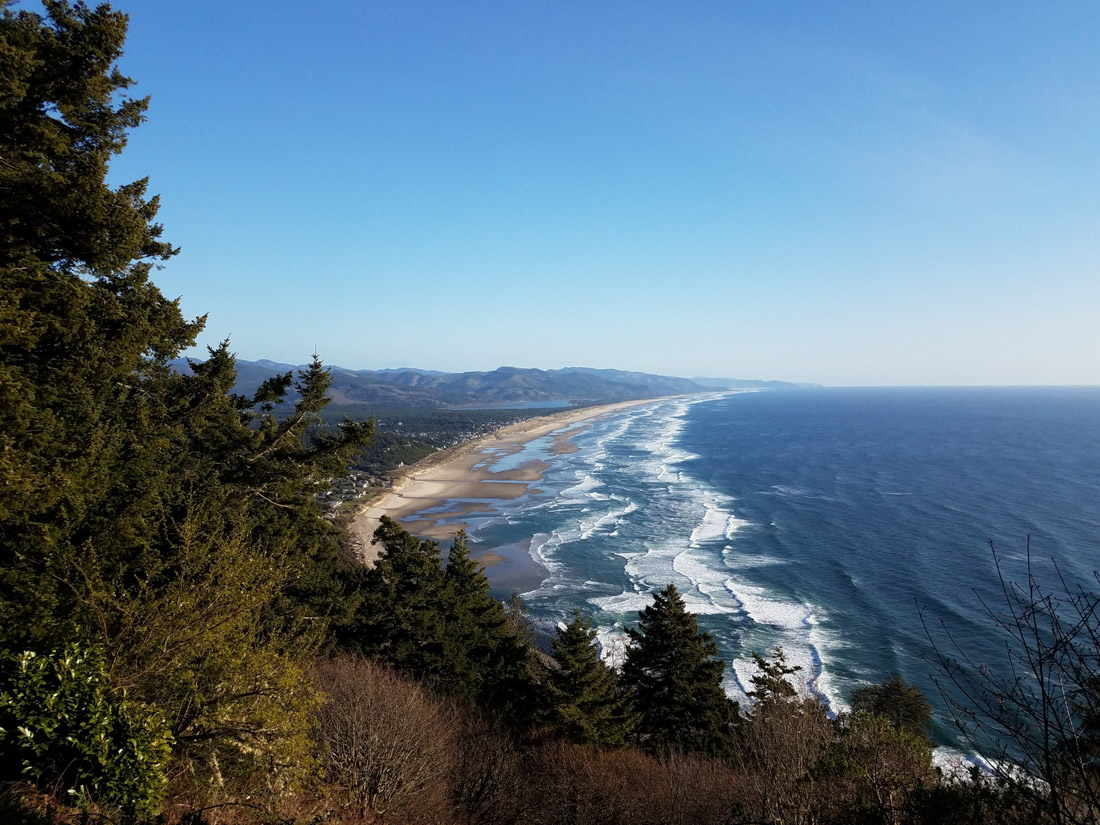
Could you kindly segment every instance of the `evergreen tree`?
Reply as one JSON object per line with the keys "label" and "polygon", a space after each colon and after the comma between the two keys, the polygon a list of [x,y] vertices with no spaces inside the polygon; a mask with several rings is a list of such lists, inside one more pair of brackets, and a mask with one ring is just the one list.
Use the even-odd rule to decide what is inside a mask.
{"label": "evergreen tree", "polygon": [[736,717],[736,705],[728,699],[720,685],[726,664],[716,657],[717,647],[709,633],[699,632],[695,615],[690,613],[674,585],[670,584],[654,596],[654,602],[641,611],[638,629],[627,628],[630,641],[621,676],[631,693],[634,708],[640,718],[638,730],[644,745],[653,750],[674,748],[711,753],[723,753],[728,747],[730,725]]}
{"label": "evergreen tree", "polygon": [[784,701],[794,698],[798,694],[788,678],[803,669],[800,665],[791,666],[787,664],[784,652],[781,647],[775,646],[773,660],[767,660],[754,651],[752,656],[758,672],[749,679],[754,688],[746,693],[759,705],[766,705],[771,702]]}
{"label": "evergreen tree", "polygon": [[0,394],[0,649],[49,651],[75,637],[103,649],[110,683],[165,711],[177,743],[176,758],[195,756],[189,767],[201,778],[202,766],[270,758],[287,767],[295,757],[276,742],[302,741],[306,725],[297,660],[318,639],[328,617],[346,615],[351,601],[338,578],[330,533],[312,496],[317,483],[343,466],[371,434],[371,425],[346,422],[338,433],[317,429],[330,378],[318,360],[298,375],[296,404],[290,417],[277,421],[270,412],[295,383],[290,373],[270,380],[252,397],[236,396],[234,359],[225,343],[187,375],[173,371],[170,361],[193,342],[204,320],[187,321],[149,279],[153,266],[177,253],[161,236],[156,197],[146,197],[146,180],[112,188],[105,182],[110,159],[124,147],[128,130],[142,122],[147,101],[125,96],[131,81],[114,68],[126,35],[126,16],[103,6],[45,0],[43,15],[0,6]]}
{"label": "evergreen tree", "polygon": [[506,618],[502,605],[488,595],[488,581],[479,564],[471,559],[465,533],[461,532],[455,536],[444,571],[446,644],[450,668],[451,692],[476,697],[495,657],[496,647],[505,634]]}
{"label": "evergreen tree", "polygon": [[932,744],[928,730],[932,720],[932,708],[928,698],[915,686],[906,683],[896,674],[884,683],[860,687],[853,691],[851,702],[853,714],[863,711],[884,717],[896,729],[918,736],[927,744]]}
{"label": "evergreen tree", "polygon": [[364,578],[362,603],[354,637],[356,646],[366,655],[379,657],[415,678],[435,684],[449,680],[444,575],[437,541],[419,539],[406,531],[395,520],[383,515],[372,542],[382,544],[382,552]]}
{"label": "evergreen tree", "polygon": [[468,696],[484,706],[505,711],[512,715],[530,700],[530,681],[527,677],[527,649],[522,639],[510,632],[508,619],[503,605],[489,595],[489,582],[480,565],[470,558],[465,533],[461,531],[454,539],[444,574],[448,655],[452,681],[452,692]]}
{"label": "evergreen tree", "polygon": [[505,604],[505,611],[507,619],[509,633],[523,641],[526,646],[534,648],[536,636],[529,619],[527,607],[522,598],[517,592],[513,592]]}
{"label": "evergreen tree", "polygon": [[553,649],[558,668],[551,671],[548,680],[548,691],[554,728],[563,736],[579,744],[589,743],[611,747],[620,747],[626,744],[637,721],[629,709],[626,698],[619,688],[617,674],[601,661],[596,636],[591,620],[575,609],[573,619],[553,638]]}
{"label": "evergreen tree", "polygon": [[40,641],[53,633],[61,592],[43,564],[60,546],[94,540],[105,529],[97,515],[110,508],[120,477],[129,482],[133,498],[126,506],[127,521],[141,523],[153,505],[146,483],[168,441],[155,424],[162,402],[146,392],[156,367],[193,342],[202,321],[185,322],[176,302],[167,300],[147,279],[154,262],[168,259],[177,251],[160,239],[156,198],[146,198],[144,179],[112,190],[105,182],[109,159],[124,147],[128,130],[142,121],[148,100],[122,96],[132,82],[113,67],[125,37],[126,17],[105,6],[94,9],[46,0],[46,16],[0,8],[0,159],[0,411],[0,640]]}
{"label": "evergreen tree", "polygon": [[496,711],[517,722],[528,722],[540,707],[537,687],[528,673],[526,643],[512,632],[503,606],[489,595],[489,582],[477,563],[470,559],[464,533],[457,535],[445,570],[441,564],[438,542],[415,538],[389,517],[383,517],[374,539],[383,545],[383,553],[364,577],[359,621],[351,646],[382,659],[431,686]]}
{"label": "evergreen tree", "polygon": [[173,373],[168,362],[193,341],[204,320],[186,321],[148,278],[154,263],[176,254],[154,222],[158,199],[145,197],[145,180],[113,189],[104,182],[110,158],[124,148],[127,131],[141,122],[148,102],[123,96],[131,81],[113,68],[125,38],[126,17],[105,5],[94,9],[53,0],[45,3],[46,16],[0,8],[0,71],[7,91],[0,98],[0,318],[0,644],[31,645],[69,637],[67,621],[81,603],[71,567],[91,546],[105,567],[100,572],[129,586],[164,558],[166,546],[176,543],[187,511],[207,514],[203,527],[219,540],[244,527],[260,545],[278,543],[293,548],[302,568],[290,578],[301,583],[333,563],[326,555],[325,528],[312,499],[314,481],[340,470],[371,433],[371,425],[346,422],[341,434],[306,438],[324,404],[330,377],[317,361],[299,377],[299,402],[291,418],[277,423],[268,413],[293,383],[290,374],[266,382],[252,399],[234,395],[234,360],[224,343],[189,375]]}

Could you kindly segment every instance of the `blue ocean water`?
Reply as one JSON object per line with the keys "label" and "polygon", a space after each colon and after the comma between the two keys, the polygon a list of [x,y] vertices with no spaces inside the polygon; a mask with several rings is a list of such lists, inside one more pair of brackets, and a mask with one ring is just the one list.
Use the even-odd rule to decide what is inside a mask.
{"label": "blue ocean water", "polygon": [[[782,645],[790,662],[800,665],[803,688],[820,694],[835,711],[844,708],[853,687],[898,673],[938,701],[922,654],[930,650],[917,607],[934,628],[942,622],[970,653],[996,666],[1001,654],[978,596],[995,601],[999,588],[989,542],[993,542],[1008,577],[1023,580],[1028,536],[1040,575],[1050,577],[1052,555],[1068,581],[1097,588],[1091,572],[1100,567],[1100,388],[843,389],[719,394],[659,402],[598,420],[575,438],[576,453],[550,455],[551,437],[532,442],[508,464],[539,458],[552,464],[537,489],[499,514],[470,525],[471,540],[481,548],[530,553],[543,567],[517,574],[513,564],[488,569],[499,596],[519,588],[534,617],[553,623],[568,618],[575,606],[595,617],[606,657],[619,660],[624,643],[623,627],[632,624],[655,590],[674,582],[728,661],[726,691],[740,699],[752,671],[751,654]],[[950,744],[952,730],[940,719],[935,736]]]}

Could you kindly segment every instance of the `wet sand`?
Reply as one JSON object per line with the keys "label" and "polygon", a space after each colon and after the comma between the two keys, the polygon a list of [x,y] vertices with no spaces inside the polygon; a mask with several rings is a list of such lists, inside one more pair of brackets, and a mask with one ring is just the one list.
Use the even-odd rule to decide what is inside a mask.
{"label": "wet sand", "polygon": [[[531,492],[532,483],[540,480],[548,464],[535,459],[508,470],[494,471],[492,467],[502,459],[520,452],[528,442],[554,433],[551,455],[570,454],[578,449],[571,439],[588,429],[591,420],[632,407],[656,402],[662,399],[644,399],[570,410],[519,422],[488,435],[434,454],[404,470],[390,489],[364,505],[349,524],[348,531],[360,560],[372,565],[381,549],[371,541],[382,516],[389,516],[415,535],[448,542],[458,530],[466,529],[467,523],[453,519],[475,514],[482,516],[497,512],[494,503],[513,500]],[[505,567],[515,566],[514,575],[523,580],[529,579],[532,573],[527,562],[535,564],[520,544],[483,553],[480,561],[494,566],[494,577],[514,574]]]}

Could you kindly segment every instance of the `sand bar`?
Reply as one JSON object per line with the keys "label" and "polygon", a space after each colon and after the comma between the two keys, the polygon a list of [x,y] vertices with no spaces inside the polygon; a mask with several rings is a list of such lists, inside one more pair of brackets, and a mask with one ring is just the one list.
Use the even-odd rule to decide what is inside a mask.
{"label": "sand bar", "polygon": [[495,512],[493,503],[515,499],[528,493],[531,483],[539,480],[548,465],[540,460],[527,461],[518,467],[496,472],[493,467],[501,458],[519,453],[529,441],[556,433],[550,453],[554,455],[566,454],[576,449],[570,440],[590,425],[572,426],[637,406],[654,403],[664,399],[644,399],[568,410],[515,423],[490,434],[433,454],[418,463],[402,469],[389,489],[363,506],[349,524],[348,531],[360,559],[367,564],[373,563],[381,549],[370,542],[382,516],[389,516],[417,535],[444,541],[468,525],[453,519],[472,514],[486,515]]}

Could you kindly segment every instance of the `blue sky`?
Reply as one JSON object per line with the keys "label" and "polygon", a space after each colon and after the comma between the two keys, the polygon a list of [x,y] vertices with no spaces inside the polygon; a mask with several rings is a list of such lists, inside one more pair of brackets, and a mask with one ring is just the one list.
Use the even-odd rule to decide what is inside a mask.
{"label": "blue sky", "polygon": [[1100,3],[971,3],[335,2],[118,0],[132,20],[123,69],[152,100],[148,118],[112,169],[116,182],[150,175],[168,238],[183,249],[155,278],[189,315],[210,314],[203,344],[229,336],[240,357],[302,363],[316,350],[327,363],[356,368],[412,366],[449,370],[585,365],[677,374],[817,381],[832,384],[1100,384]]}

